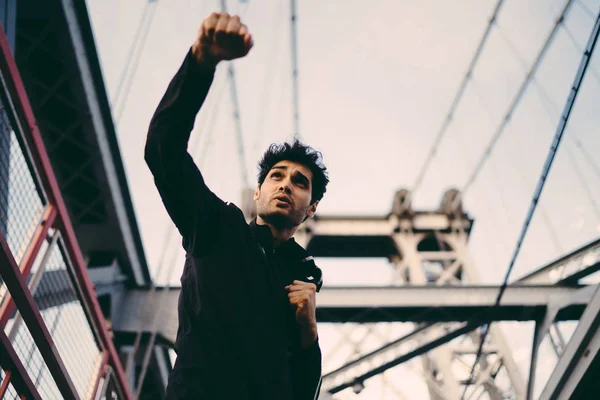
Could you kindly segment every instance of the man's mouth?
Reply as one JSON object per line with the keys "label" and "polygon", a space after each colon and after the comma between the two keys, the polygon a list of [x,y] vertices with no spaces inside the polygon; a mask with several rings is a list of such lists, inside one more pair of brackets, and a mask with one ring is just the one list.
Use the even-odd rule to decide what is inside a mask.
{"label": "man's mouth", "polygon": [[291,198],[290,200],[287,196],[283,196],[279,195],[281,196],[276,196],[275,199],[276,200],[280,201],[287,204],[291,205]]}

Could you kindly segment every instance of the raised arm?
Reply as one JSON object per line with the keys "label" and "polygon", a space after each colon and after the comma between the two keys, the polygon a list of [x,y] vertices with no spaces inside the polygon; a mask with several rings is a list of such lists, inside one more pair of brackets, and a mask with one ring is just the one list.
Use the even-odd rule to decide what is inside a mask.
{"label": "raised arm", "polygon": [[213,79],[216,66],[221,60],[230,60],[245,56],[253,45],[246,26],[242,24],[237,16],[232,17],[225,13],[213,13],[203,21],[195,41],[178,71],[170,83],[151,120],[145,148],[145,159],[154,177],[155,182],[168,213],[184,238],[188,243],[203,239],[195,237],[199,226],[205,226],[207,235],[210,231],[211,219],[218,215],[217,209],[224,204],[210,191],[187,150],[189,140],[196,116],[206,98]]}

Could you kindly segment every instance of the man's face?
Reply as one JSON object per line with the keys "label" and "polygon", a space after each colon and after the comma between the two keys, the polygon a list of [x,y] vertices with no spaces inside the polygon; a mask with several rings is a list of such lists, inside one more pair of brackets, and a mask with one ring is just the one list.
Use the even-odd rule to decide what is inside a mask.
{"label": "man's face", "polygon": [[284,228],[290,228],[300,225],[307,216],[312,217],[316,211],[318,201],[311,204],[312,186],[312,173],[310,169],[299,163],[284,160],[274,165],[267,175],[262,185],[258,186],[254,195],[257,207],[257,214],[266,221],[276,226]]}

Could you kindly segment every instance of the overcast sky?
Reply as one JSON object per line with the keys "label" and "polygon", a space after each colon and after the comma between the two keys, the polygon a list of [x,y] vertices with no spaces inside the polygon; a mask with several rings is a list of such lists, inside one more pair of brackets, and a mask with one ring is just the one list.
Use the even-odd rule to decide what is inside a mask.
{"label": "overcast sky", "polygon": [[[428,1],[298,0],[298,50],[300,117],[300,136],[323,152],[332,182],[318,212],[323,215],[382,215],[389,212],[395,189],[412,186],[443,122],[495,6],[496,0]],[[465,193],[465,208],[476,221],[469,246],[483,283],[499,283],[506,270],[569,91],[600,4],[598,0],[575,1],[563,27],[559,31],[531,85],[474,184]],[[504,5],[453,120],[414,200],[414,209],[436,209],[444,190],[450,187],[462,188],[496,129],[563,8],[565,0],[507,0]],[[217,1],[159,0],[125,107],[116,128],[149,264],[155,271],[169,221],[143,159],[143,147],[150,117],[192,42],[203,18],[218,7]],[[600,154],[600,56],[595,53],[539,206],[513,274],[514,279],[600,236],[600,171],[589,163],[575,143],[577,139],[591,156]],[[247,171],[254,186],[257,160],[267,144],[288,139],[293,135],[289,1],[250,0],[244,4],[229,0],[229,11],[241,13],[256,41],[249,56],[235,63]],[[211,188],[226,201],[238,202],[243,185],[236,146],[231,97],[222,64],[192,140],[199,140],[193,154]],[[146,0],[87,0],[108,92],[114,98]],[[329,284],[389,284],[391,268],[383,261],[319,260]],[[530,339],[529,335],[515,345],[524,363]],[[407,398],[423,398],[422,384],[404,392]],[[172,281],[177,283],[183,263],[177,260]],[[325,341],[328,346],[338,339],[333,332]]]}

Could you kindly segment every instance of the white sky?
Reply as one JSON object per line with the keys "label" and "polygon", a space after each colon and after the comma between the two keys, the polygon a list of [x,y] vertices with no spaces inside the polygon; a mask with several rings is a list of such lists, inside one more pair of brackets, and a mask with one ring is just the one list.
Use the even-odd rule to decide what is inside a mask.
{"label": "white sky", "polygon": [[[298,36],[300,132],[305,141],[323,152],[332,179],[319,213],[383,215],[389,211],[395,189],[412,185],[443,121],[496,3],[492,0],[432,1],[394,1],[298,0]],[[600,0],[578,0],[573,6],[565,24],[580,48],[576,47],[561,28],[535,79],[549,94],[552,104],[545,104],[534,84],[528,90],[485,167],[465,197],[465,208],[476,220],[469,247],[483,283],[499,283],[506,270],[562,110],[593,23],[582,4],[596,14]],[[420,189],[415,193],[414,209],[437,208],[443,191],[451,186],[462,187],[495,130],[564,5],[564,0],[507,0],[504,5],[461,104]],[[576,137],[591,155],[600,154],[600,57],[596,51],[539,205],[512,277],[517,277],[600,236],[600,195],[600,176],[573,143]],[[218,7],[217,1],[160,0],[117,132],[149,264],[155,271],[169,221],[143,159],[143,147],[150,117],[187,51],[203,18]],[[289,1],[249,0],[245,5],[230,0],[230,12],[240,12],[255,38],[255,47],[247,58],[235,62],[242,127],[250,178],[255,177],[255,163],[267,144],[289,138],[293,134]],[[225,200],[238,202],[242,186],[229,87],[225,87],[222,66],[193,136],[200,144],[194,155],[210,187]],[[109,94],[113,98],[146,0],[87,0]],[[382,261],[319,260],[329,284],[388,284],[390,268]],[[516,345],[519,364],[526,364],[532,329],[529,325]],[[360,398],[394,398],[390,392],[382,394],[367,387]],[[407,398],[423,398],[423,386],[403,390]],[[211,134],[201,129],[210,115],[217,120]],[[173,282],[177,282],[183,263],[177,260]],[[338,337],[332,332],[323,347],[333,346]],[[550,224],[558,239],[559,248],[551,241]],[[587,190],[575,169],[579,168]]]}

